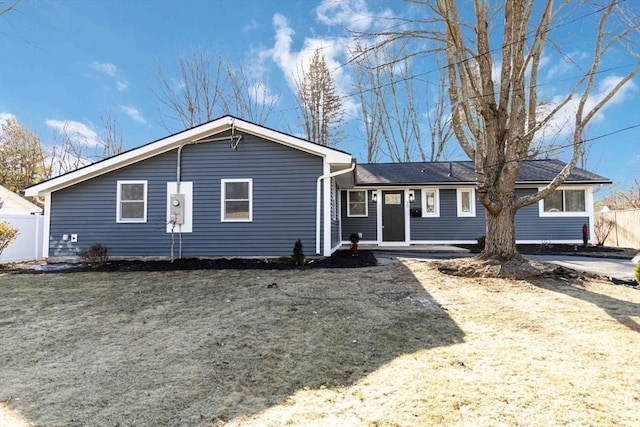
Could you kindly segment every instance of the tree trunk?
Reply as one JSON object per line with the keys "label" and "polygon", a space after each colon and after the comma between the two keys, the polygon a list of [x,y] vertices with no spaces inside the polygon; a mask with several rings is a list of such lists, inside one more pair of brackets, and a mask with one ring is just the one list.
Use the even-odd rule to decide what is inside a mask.
{"label": "tree trunk", "polygon": [[512,202],[506,205],[496,214],[492,213],[486,209],[486,239],[485,246],[480,256],[481,259],[490,259],[500,261],[520,260],[522,259],[516,248],[515,235],[515,215],[517,210]]}

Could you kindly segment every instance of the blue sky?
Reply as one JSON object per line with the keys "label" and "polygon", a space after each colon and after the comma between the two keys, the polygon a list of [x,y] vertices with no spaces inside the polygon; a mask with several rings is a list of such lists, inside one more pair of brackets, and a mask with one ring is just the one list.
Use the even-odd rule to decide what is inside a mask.
{"label": "blue sky", "polygon": [[[22,0],[12,12],[0,16],[0,120],[11,115],[38,134],[43,144],[51,144],[55,130],[66,127],[88,142],[101,137],[102,119],[109,113],[116,118],[127,150],[170,134],[160,121],[161,106],[152,91],[159,88],[158,67],[168,75],[176,70],[180,54],[205,49],[251,71],[253,77],[264,80],[270,96],[279,96],[267,126],[278,130],[300,132],[292,88],[292,72],[307,60],[315,48],[322,47],[341,94],[353,94],[353,77],[345,64],[350,43],[344,28],[363,31],[372,30],[382,21],[375,17],[399,15],[412,6],[399,1],[377,0],[280,0],[90,1],[42,1]],[[626,186],[640,176],[640,126],[626,131],[620,129],[640,125],[640,79],[636,78],[599,115],[589,128],[588,138],[613,133],[593,142],[588,168]],[[589,22],[582,20],[566,26],[554,35],[565,53],[562,57],[550,51],[541,70],[545,80],[549,100],[562,96],[564,75],[575,73],[571,68],[590,55],[582,33]],[[343,99],[350,124],[345,142],[337,147],[351,152],[362,162],[366,153],[364,135],[355,117],[359,115],[357,97],[347,96]],[[620,57],[620,67],[603,77],[598,83],[600,90],[615,82],[634,60]],[[427,58],[415,63],[417,70],[438,70]],[[464,159],[458,150],[453,150],[453,159]],[[175,122],[171,131],[180,131]],[[629,4],[640,9],[640,2]]]}

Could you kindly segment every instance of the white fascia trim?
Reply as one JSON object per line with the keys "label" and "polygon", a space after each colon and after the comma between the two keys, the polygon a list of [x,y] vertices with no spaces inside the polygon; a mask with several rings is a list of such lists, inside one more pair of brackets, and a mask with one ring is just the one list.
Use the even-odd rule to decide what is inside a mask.
{"label": "white fascia trim", "polygon": [[251,123],[248,123],[235,118],[235,128],[272,141],[278,143],[292,147],[302,151],[324,157],[329,164],[337,163],[340,164],[351,164],[352,160],[352,156],[347,153],[335,150],[331,148],[317,144],[289,135]]}
{"label": "white fascia trim", "polygon": [[47,192],[55,191],[146,159],[174,149],[186,143],[190,143],[233,128],[248,133],[310,153],[325,157],[327,162],[350,164],[353,157],[349,154],[316,144],[229,116],[225,116],[219,119],[167,137],[143,146],[52,179],[25,189],[25,196],[43,196]]}
{"label": "white fascia trim", "polygon": [[25,190],[25,196],[41,196],[50,191],[55,191],[112,171],[174,149],[185,143],[195,141],[204,137],[230,129],[233,123],[233,117],[228,116],[170,136],[110,158],[30,187]]}
{"label": "white fascia trim", "polygon": [[51,214],[51,193],[46,193],[44,199],[44,213],[45,211],[42,237],[42,255],[45,259],[49,257],[49,244],[50,236]]}

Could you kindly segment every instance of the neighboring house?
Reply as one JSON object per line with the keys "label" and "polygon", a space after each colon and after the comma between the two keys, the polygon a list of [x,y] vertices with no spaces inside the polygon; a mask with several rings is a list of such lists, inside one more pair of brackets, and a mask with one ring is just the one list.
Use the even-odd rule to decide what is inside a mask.
{"label": "neighboring house", "polygon": [[[43,198],[45,202],[45,256],[54,261],[76,257],[80,251],[96,244],[107,246],[111,258],[150,258],[234,256],[269,257],[290,254],[296,240],[301,239],[306,254],[329,255],[346,242],[352,232],[362,233],[362,242],[382,245],[407,245],[425,243],[467,243],[484,234],[484,210],[475,195],[474,171],[472,162],[460,162],[357,165],[349,153],[316,144],[226,115],[219,119],[170,136],[28,188],[24,194]],[[592,186],[611,182],[605,178],[577,169],[557,192],[543,202],[523,209],[517,218],[517,240],[582,243],[582,224],[593,222]],[[530,192],[547,183],[564,163],[555,160],[524,162],[518,192]]]}
{"label": "neighboring house", "polygon": [[42,210],[41,208],[0,185],[0,222],[7,222],[12,226],[18,228],[18,234],[15,240],[6,248],[0,254],[0,263],[17,262],[37,260],[42,258],[43,217],[41,216]]}

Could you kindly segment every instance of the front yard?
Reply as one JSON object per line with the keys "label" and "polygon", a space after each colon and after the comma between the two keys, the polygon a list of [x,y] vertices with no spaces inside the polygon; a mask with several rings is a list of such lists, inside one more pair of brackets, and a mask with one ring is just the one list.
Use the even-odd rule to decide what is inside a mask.
{"label": "front yard", "polygon": [[517,280],[457,277],[440,274],[434,264],[417,261],[396,262],[386,265],[358,269],[270,270],[205,270],[160,272],[0,274],[0,422],[52,426],[179,425],[432,425],[637,425],[639,417],[640,291],[599,281]]}

